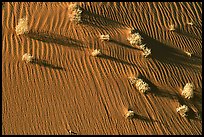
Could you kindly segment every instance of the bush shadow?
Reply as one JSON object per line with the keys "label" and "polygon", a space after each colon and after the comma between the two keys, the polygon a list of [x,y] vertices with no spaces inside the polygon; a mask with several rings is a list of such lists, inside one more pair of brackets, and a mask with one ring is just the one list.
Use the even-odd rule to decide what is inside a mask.
{"label": "bush shadow", "polygon": [[138,31],[143,38],[145,40],[143,40],[144,42],[142,43],[146,43],[146,46],[153,50],[152,51],[151,57],[153,60],[155,59],[161,62],[168,63],[168,64],[170,63],[175,64],[182,65],[186,67],[196,68],[200,68],[200,67],[202,63],[202,58],[194,57],[196,56],[189,57],[184,51],[171,47],[160,42],[154,39],[143,33]]}
{"label": "bush shadow", "polygon": [[[177,98],[178,96],[178,101],[180,105],[187,105],[189,109],[189,111],[187,113],[187,117],[185,117],[189,120],[191,119],[194,120],[202,120],[202,108],[198,108],[200,107],[194,102],[193,103],[193,99],[188,100],[188,99],[183,98],[183,97],[178,95]],[[196,112],[190,107],[195,107],[198,111]],[[202,102],[200,102],[201,104],[202,106]]]}
{"label": "bush shadow", "polygon": [[[199,40],[202,40],[202,36],[200,37],[189,33],[185,31],[180,29],[181,28],[176,28],[174,32],[178,34],[178,35],[182,35],[187,37]],[[190,26],[192,27],[196,27],[196,25],[192,25],[194,26]]]}
{"label": "bush shadow", "polygon": [[152,94],[159,97],[163,97],[171,99],[173,99],[177,98],[177,94],[169,93],[171,92],[165,91],[160,89],[148,79],[145,77],[141,75],[140,75],[137,77],[142,79],[150,86],[151,90],[150,91],[145,93],[145,94],[149,95],[147,94]]}
{"label": "bush shadow", "polygon": [[51,69],[64,70],[64,68],[59,66],[48,63],[48,61],[35,58],[31,63],[34,64],[36,64],[40,66],[51,68]]}
{"label": "bush shadow", "polygon": [[125,27],[122,23],[118,22],[103,16],[93,13],[92,13],[89,11],[85,10],[82,8],[81,7],[82,11],[83,11],[81,15],[82,15],[82,24],[89,25],[96,27],[99,27],[100,28],[104,26],[108,26],[112,28],[118,28],[119,26],[119,28],[123,27],[121,28]]}
{"label": "bush shadow", "polygon": [[119,41],[113,40],[115,39],[110,39],[109,42],[113,43],[122,47],[129,48],[130,49],[134,49],[134,50],[138,48],[136,48],[126,44]]}
{"label": "bush shadow", "polygon": [[128,62],[114,57],[108,55],[102,54],[97,57],[100,57],[102,59],[110,60],[115,62],[120,63],[127,65],[134,65],[135,67],[135,64],[131,63]]}
{"label": "bush shadow", "polygon": [[[158,122],[158,121],[151,118],[149,118],[145,116],[144,116],[134,113],[133,117],[129,118],[130,119],[134,120],[135,119],[144,121],[149,122]],[[128,110],[129,111],[130,110],[134,110],[129,107]]]}
{"label": "bush shadow", "polygon": [[35,40],[37,40],[48,43],[53,43],[61,45],[66,46],[77,48],[85,48],[82,43],[78,40],[72,39],[73,38],[64,37],[66,36],[51,33],[43,32],[33,32],[31,31],[27,34],[25,35]]}

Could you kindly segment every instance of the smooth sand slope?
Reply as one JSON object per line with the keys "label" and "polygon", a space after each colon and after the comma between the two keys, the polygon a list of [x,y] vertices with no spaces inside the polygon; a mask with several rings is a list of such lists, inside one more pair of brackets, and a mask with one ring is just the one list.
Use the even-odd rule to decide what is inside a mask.
{"label": "smooth sand slope", "polygon": [[[69,2],[44,3],[40,2],[36,3],[11,2],[7,3],[3,3],[2,14],[2,108],[2,131],[4,135],[17,134],[69,134],[70,130],[77,134],[109,134],[113,135],[122,134],[143,134],[147,135],[156,134],[178,135],[183,134],[202,134],[202,119],[197,118],[202,112],[202,18],[202,2],[177,2],[173,3],[167,2],[162,3],[154,2],[81,2],[77,4],[83,9],[82,16],[83,21],[80,25],[70,21],[69,12]],[[129,31],[132,27],[143,36],[144,43],[152,50],[152,55],[148,58],[143,57],[142,53],[139,49],[131,47],[127,39]],[[140,76],[148,82],[152,90],[145,95],[141,93],[130,84],[128,77],[133,75]],[[17,35],[15,29],[19,19],[27,16],[29,30],[28,34],[22,35]],[[187,82],[193,82],[195,86],[194,98],[190,100],[185,99],[180,95],[183,88]],[[189,106],[190,110],[188,118],[182,117],[175,111],[179,104],[185,104]],[[33,64],[22,62],[22,55],[29,52],[39,61]],[[134,110],[138,117],[129,121],[124,116],[128,109]],[[100,49],[104,56],[96,57],[90,56],[93,49]],[[111,41],[101,41],[99,38],[100,34],[109,34],[112,39]],[[168,28],[171,23],[175,25],[176,31],[169,31]],[[190,58],[184,51],[192,53]],[[186,23],[193,21],[193,26]]]}

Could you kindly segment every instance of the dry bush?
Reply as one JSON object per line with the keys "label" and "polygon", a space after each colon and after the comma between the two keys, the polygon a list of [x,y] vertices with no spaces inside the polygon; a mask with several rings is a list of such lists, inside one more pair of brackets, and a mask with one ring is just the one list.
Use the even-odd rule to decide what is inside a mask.
{"label": "dry bush", "polygon": [[144,58],[145,57],[149,57],[147,56],[151,55],[151,49],[150,49],[146,47],[145,47],[143,51]]}
{"label": "dry bush", "polygon": [[183,105],[180,107],[176,108],[177,113],[179,113],[182,117],[186,117],[188,115],[186,114],[189,110],[188,106],[184,105]]}
{"label": "dry bush", "polygon": [[17,35],[24,34],[28,32],[28,23],[27,25],[28,21],[27,23],[28,20],[26,16],[25,18],[23,18],[19,19],[18,24],[19,25],[17,25],[15,30],[16,30]]}
{"label": "dry bush", "polygon": [[146,45],[147,44],[142,44],[142,39],[143,39],[139,33],[135,33],[133,34],[129,34],[131,35],[127,38],[132,46],[134,47],[138,46],[137,47],[143,51],[143,53],[144,57],[148,57],[151,53],[151,49],[147,48]]}
{"label": "dry bush", "polygon": [[92,53],[91,55],[95,57],[96,56],[98,56],[102,54],[100,50],[101,49],[95,49]]}
{"label": "dry bush", "polygon": [[187,22],[187,24],[193,26],[193,22]]}
{"label": "dry bush", "polygon": [[127,110],[129,111],[125,114],[125,118],[130,119],[134,118],[135,114],[135,112],[131,110]]}
{"label": "dry bush", "polygon": [[82,11],[79,6],[80,5],[75,4],[77,3],[72,3],[71,5],[70,3],[68,10],[69,8],[69,14],[70,20],[76,22],[77,23],[81,23],[82,21],[82,16],[81,15]]}
{"label": "dry bush", "polygon": [[138,46],[142,44],[142,39],[143,39],[139,33],[133,33],[135,34],[131,34],[127,39],[130,43],[132,46]]}
{"label": "dry bush", "polygon": [[141,79],[140,78],[132,77],[128,77],[129,80],[131,84],[135,86],[141,93],[147,93],[145,92],[150,91],[150,88],[148,84]]}
{"label": "dry bush", "polygon": [[193,83],[187,83],[184,87],[182,93],[181,93],[183,97],[184,95],[184,98],[191,99],[189,98],[193,98],[194,94],[194,90],[195,88]]}
{"label": "dry bush", "polygon": [[31,54],[27,53],[25,53],[22,57],[22,61],[26,61],[24,62],[29,63],[33,61],[34,59],[34,58]]}
{"label": "dry bush", "polygon": [[100,39],[105,41],[109,41],[110,40],[110,36],[108,34],[106,35],[100,35]]}
{"label": "dry bush", "polygon": [[193,54],[187,51],[184,51],[190,58],[192,55]]}
{"label": "dry bush", "polygon": [[174,31],[175,29],[175,25],[171,24],[169,27],[170,32],[171,31]]}

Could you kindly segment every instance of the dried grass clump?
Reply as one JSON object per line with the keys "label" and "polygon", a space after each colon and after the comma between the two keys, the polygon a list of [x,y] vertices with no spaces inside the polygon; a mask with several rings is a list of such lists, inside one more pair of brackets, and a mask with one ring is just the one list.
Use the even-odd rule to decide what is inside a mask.
{"label": "dried grass clump", "polygon": [[82,18],[81,15],[82,11],[79,6],[80,5],[75,4],[77,3],[73,3],[69,5],[69,7],[70,15],[69,13],[70,20],[75,22],[80,23],[82,22]]}
{"label": "dried grass clump", "polygon": [[171,24],[169,27],[170,32],[171,31],[174,31],[175,29],[175,25]]}
{"label": "dried grass clump", "polygon": [[184,105],[180,107],[179,106],[176,110],[178,114],[179,113],[182,117],[186,117],[188,115],[186,114],[189,110],[188,106]]}
{"label": "dried grass clump", "polygon": [[193,54],[187,51],[184,51],[190,58],[192,55]]}
{"label": "dried grass clump", "polygon": [[133,33],[135,34],[131,34],[127,39],[130,43],[132,46],[138,46],[142,44],[142,39],[143,39],[139,33]]}
{"label": "dried grass clump", "polygon": [[110,40],[110,36],[108,34],[106,35],[100,35],[100,39],[104,41],[109,41]]}
{"label": "dried grass clump", "polygon": [[131,110],[127,110],[129,111],[125,114],[125,118],[129,119],[133,119],[135,115],[135,112]]}
{"label": "dried grass clump", "polygon": [[24,62],[29,63],[33,61],[34,59],[34,58],[31,54],[27,53],[25,53],[22,57],[22,61],[26,61]]}
{"label": "dried grass clump", "polygon": [[131,36],[127,38],[132,46],[134,47],[138,46],[137,47],[143,51],[144,58],[145,57],[149,57],[147,56],[151,55],[151,49],[147,48],[146,45],[147,44],[142,44],[142,39],[143,39],[139,33],[134,33],[129,35]]}
{"label": "dried grass clump", "polygon": [[129,80],[131,84],[135,86],[141,93],[147,93],[145,92],[150,91],[151,88],[150,88],[148,84],[141,79],[140,78],[132,77],[128,77]]}
{"label": "dried grass clump", "polygon": [[98,56],[102,54],[100,50],[101,49],[95,49],[92,53],[91,55],[95,57],[96,56]]}
{"label": "dried grass clump", "polygon": [[184,87],[182,93],[181,92],[182,96],[183,96],[188,99],[193,98],[194,95],[194,91],[193,91],[195,88],[193,83],[187,83]]}
{"label": "dried grass clump", "polygon": [[150,49],[146,47],[145,47],[143,51],[144,58],[145,57],[149,57],[147,56],[151,55],[151,49]]}
{"label": "dried grass clump", "polygon": [[19,25],[17,25],[15,30],[16,30],[17,35],[24,34],[28,32],[28,26],[27,22],[28,20],[26,16],[25,18],[23,18],[19,19],[18,24]]}
{"label": "dried grass clump", "polygon": [[193,26],[193,22],[187,22],[187,24]]}

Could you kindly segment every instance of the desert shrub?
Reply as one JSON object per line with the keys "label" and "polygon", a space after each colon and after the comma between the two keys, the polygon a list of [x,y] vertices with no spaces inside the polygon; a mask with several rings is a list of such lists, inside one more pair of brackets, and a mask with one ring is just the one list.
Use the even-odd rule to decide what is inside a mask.
{"label": "desert shrub", "polygon": [[129,111],[125,114],[125,118],[130,119],[134,118],[135,114],[135,112],[131,110],[127,110]]}
{"label": "desert shrub", "polygon": [[26,53],[22,56],[22,61],[25,61],[27,63],[31,62],[35,59],[34,58],[31,54],[27,53]]}
{"label": "desert shrub", "polygon": [[15,31],[16,29],[16,34],[18,35],[27,33],[28,31],[28,23],[27,25],[28,21],[27,23],[27,17],[19,19],[18,24],[18,26],[17,24]]}
{"label": "desert shrub", "polygon": [[184,98],[191,99],[189,98],[193,98],[194,94],[194,91],[193,91],[195,88],[193,83],[187,83],[184,87],[182,93],[181,93],[183,97],[184,95]]}
{"label": "desert shrub", "polygon": [[142,39],[143,39],[139,33],[132,33],[134,34],[130,34],[130,36],[126,39],[128,39],[130,43],[133,47],[137,47],[143,51],[143,53],[144,57],[148,57],[151,53],[151,49],[147,48],[146,45],[147,44],[142,44]]}
{"label": "desert shrub", "polygon": [[91,55],[93,56],[97,56],[101,55],[101,53],[100,49],[95,49],[92,53]]}
{"label": "desert shrub", "polygon": [[131,34],[127,39],[130,43],[132,46],[138,46],[142,44],[142,39],[143,39],[139,33],[133,33],[135,34]]}
{"label": "desert shrub", "polygon": [[176,110],[178,114],[179,113],[182,117],[186,117],[188,115],[186,114],[189,110],[188,106],[184,105],[180,106],[182,107],[178,107]]}
{"label": "desert shrub", "polygon": [[147,56],[151,55],[151,49],[150,49],[146,47],[143,49],[143,53],[144,57],[149,57]]}
{"label": "desert shrub", "polygon": [[80,5],[75,4],[77,3],[73,3],[69,5],[69,14],[70,20],[75,22],[80,23],[82,22],[82,16],[81,15],[82,11],[79,6]]}
{"label": "desert shrub", "polygon": [[110,36],[108,34],[106,35],[100,35],[100,39],[105,41],[109,41],[110,40]]}
{"label": "desert shrub", "polygon": [[175,29],[175,25],[171,24],[169,27],[170,32],[171,31],[174,31]]}
{"label": "desert shrub", "polygon": [[141,93],[147,93],[145,92],[150,91],[150,88],[148,84],[141,79],[140,78],[132,77],[128,77],[131,84],[135,86]]}

